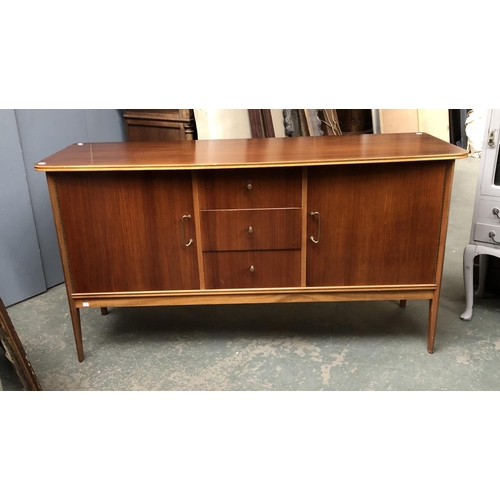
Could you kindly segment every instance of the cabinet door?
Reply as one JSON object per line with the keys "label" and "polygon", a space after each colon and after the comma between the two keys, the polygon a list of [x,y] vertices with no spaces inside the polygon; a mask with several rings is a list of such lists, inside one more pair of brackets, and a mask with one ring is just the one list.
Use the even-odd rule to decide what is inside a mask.
{"label": "cabinet door", "polygon": [[[435,284],[438,247],[442,212],[446,162],[435,161],[394,164],[352,165],[332,167],[308,167],[307,279],[307,286],[345,286],[395,284]],[[311,241],[311,236],[315,239],[318,243]]]}
{"label": "cabinet door", "polygon": [[[186,246],[195,236],[192,189],[190,172],[88,172],[55,174],[57,190],[74,292],[102,292],[197,289],[199,284],[196,242]],[[182,218],[188,214],[192,218]]]}

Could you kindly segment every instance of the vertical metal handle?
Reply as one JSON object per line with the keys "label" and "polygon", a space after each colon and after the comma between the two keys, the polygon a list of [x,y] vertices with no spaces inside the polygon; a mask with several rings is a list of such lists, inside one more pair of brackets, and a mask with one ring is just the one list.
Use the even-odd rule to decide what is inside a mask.
{"label": "vertical metal handle", "polygon": [[310,212],[310,215],[313,216],[318,216],[318,232],[317,239],[316,239],[312,236],[310,236],[310,240],[314,243],[319,243],[320,238],[321,224],[320,217],[320,213],[318,212]]}
{"label": "vertical metal handle", "polygon": [[191,215],[183,215],[181,221],[182,240],[182,242],[186,247],[190,246],[193,242],[193,240],[191,237],[188,243],[185,243],[185,236],[184,221],[186,218],[191,219]]}

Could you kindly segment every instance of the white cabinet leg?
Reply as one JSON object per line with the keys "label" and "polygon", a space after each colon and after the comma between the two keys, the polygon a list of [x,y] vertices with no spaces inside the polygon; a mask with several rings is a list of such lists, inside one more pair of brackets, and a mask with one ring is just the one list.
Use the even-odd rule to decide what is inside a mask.
{"label": "white cabinet leg", "polygon": [[464,312],[461,316],[461,319],[468,321],[472,319],[473,311],[473,270],[474,258],[477,254],[476,253],[476,245],[472,245],[468,244],[464,250],[463,263],[463,268],[465,292],[466,308]]}
{"label": "white cabinet leg", "polygon": [[479,254],[479,275],[478,288],[474,296],[478,298],[483,298],[484,294],[484,287],[487,274],[488,264],[489,260],[489,256],[485,254]]}

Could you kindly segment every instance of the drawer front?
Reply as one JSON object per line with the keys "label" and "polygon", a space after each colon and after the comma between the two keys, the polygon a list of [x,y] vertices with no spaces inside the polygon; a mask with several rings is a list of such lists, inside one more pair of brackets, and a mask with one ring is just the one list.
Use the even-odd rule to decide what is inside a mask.
{"label": "drawer front", "polygon": [[[477,218],[486,222],[489,221],[493,224],[497,223],[500,227],[500,200],[495,201],[489,200],[480,200],[478,210]],[[498,216],[495,214],[498,213]]]}
{"label": "drawer front", "polygon": [[276,251],[263,251],[204,252],[205,284],[207,289],[244,288],[262,288],[295,287],[300,286],[300,250],[286,250]]}
{"label": "drawer front", "polygon": [[489,243],[495,245],[495,239],[500,245],[500,226],[480,223],[476,223],[474,233],[474,241]]}
{"label": "drawer front", "polygon": [[302,185],[302,168],[256,168],[254,169],[220,170],[205,170],[197,173],[199,181],[199,197],[201,209],[240,209],[265,208],[301,207]]}
{"label": "drawer front", "polygon": [[296,249],[301,248],[301,209],[295,208],[291,209],[262,209],[201,211],[202,237],[202,250],[206,251],[247,250]]}

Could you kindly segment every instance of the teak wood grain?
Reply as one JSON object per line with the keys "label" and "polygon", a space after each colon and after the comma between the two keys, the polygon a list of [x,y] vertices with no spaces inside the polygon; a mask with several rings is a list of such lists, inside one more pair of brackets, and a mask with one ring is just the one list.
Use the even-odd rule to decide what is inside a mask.
{"label": "teak wood grain", "polygon": [[[423,164],[389,164],[377,170],[368,165],[353,166],[348,169],[321,169],[310,167],[308,173],[308,212],[320,212],[321,235],[318,245],[308,240],[307,257],[307,286],[333,286],[393,284],[435,283],[441,222],[445,175],[447,162],[434,161]],[[309,216],[308,235],[317,235],[319,218]]]}
{"label": "teak wood grain", "polygon": [[454,159],[467,156],[468,152],[425,134],[372,135],[204,141],[186,141],[73,145],[37,164],[35,168],[46,172],[61,253],[79,361],[84,360],[79,309],[88,307],[282,302],[429,299],[428,350],[433,351],[452,181]]}
{"label": "teak wood grain", "polygon": [[288,168],[284,169],[267,169],[207,170],[197,173],[200,180],[200,188],[199,192],[201,209],[240,209],[263,208],[301,207],[301,191],[302,179],[300,169]]}
{"label": "teak wood grain", "polygon": [[200,216],[203,229],[202,238],[202,251],[229,250],[259,250],[282,249],[301,249],[301,209],[297,208],[290,209],[261,209],[239,210],[219,210],[201,211]]}
{"label": "teak wood grain", "polygon": [[347,136],[299,137],[252,139],[238,139],[129,143],[85,143],[80,146],[75,144],[37,163],[34,169],[42,171],[89,170],[161,170],[222,168],[229,167],[236,169],[240,168],[273,166],[277,167],[319,165],[400,162],[404,160],[412,161],[421,161],[431,159],[454,159],[467,157],[467,151],[424,133],[420,134],[367,134]]}
{"label": "teak wood grain", "polygon": [[300,287],[300,250],[268,250],[266,251],[231,251],[203,252],[206,289],[244,288]]}
{"label": "teak wood grain", "polygon": [[[196,243],[186,247],[182,239],[182,215],[194,216],[190,172],[164,172],[81,173],[58,174],[56,181],[57,191],[74,292],[176,289],[198,289],[199,285]],[[192,218],[185,221],[185,239],[195,238],[195,230]]]}

